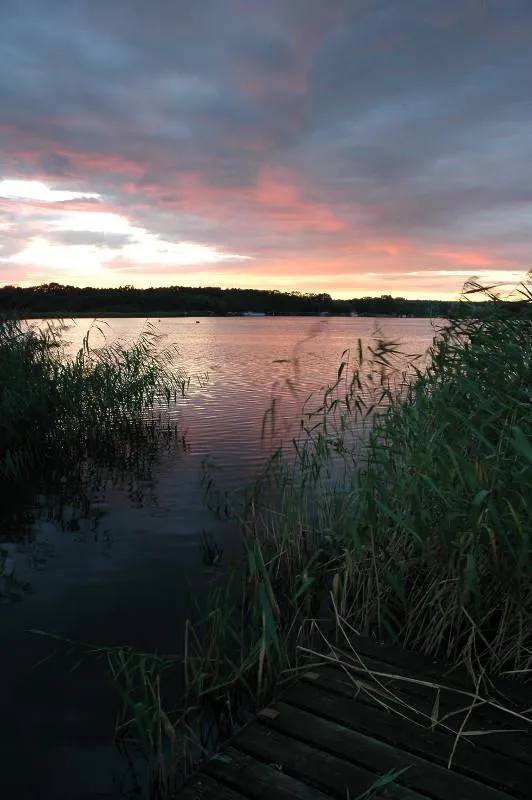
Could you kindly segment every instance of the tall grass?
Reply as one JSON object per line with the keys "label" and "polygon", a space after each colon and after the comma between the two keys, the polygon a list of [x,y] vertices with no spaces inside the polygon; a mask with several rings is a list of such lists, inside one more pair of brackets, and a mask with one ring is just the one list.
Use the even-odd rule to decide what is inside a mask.
{"label": "tall grass", "polygon": [[91,331],[87,334],[79,351],[73,358],[66,358],[62,344],[63,326],[59,323],[39,327],[29,325],[19,319],[0,319],[0,480],[17,484],[24,482],[36,470],[51,462],[66,463],[68,458],[79,458],[93,442],[103,443],[120,429],[130,428],[140,422],[144,411],[185,392],[187,381],[176,367],[176,351],[172,348],[161,348],[158,335],[151,325],[130,347],[117,342],[98,348],[91,347]]}
{"label": "tall grass", "polygon": [[[361,347],[351,370],[345,394],[338,396],[339,383],[331,388],[296,447],[297,467],[285,480],[280,502],[272,515],[255,504],[249,529],[258,531],[271,579],[279,576],[285,595],[302,599],[301,575],[316,607],[330,602],[329,615],[345,620],[349,628],[465,665],[476,675],[505,673],[528,680],[532,664],[532,598],[531,549],[532,491],[532,283],[530,278],[518,289],[512,304],[503,303],[495,292],[472,283],[466,289],[461,314],[441,330],[428,354],[428,362],[408,379],[400,378],[392,368],[396,347],[382,343],[365,362]],[[353,430],[369,420],[369,430],[363,449],[351,447]],[[489,301],[472,316],[466,299],[483,291]],[[309,550],[309,530],[315,543]]]}
{"label": "tall grass", "polygon": [[[352,483],[349,500],[352,511],[349,521],[338,519],[341,540],[354,565],[341,564],[335,577],[337,598],[343,615],[349,617],[357,628],[375,628],[379,634],[431,655],[439,655],[489,673],[511,672],[528,678],[532,664],[532,584],[531,577],[532,467],[532,284],[529,280],[519,291],[519,299],[511,306],[501,303],[497,295],[488,290],[490,301],[480,316],[453,319],[431,349],[429,367],[409,385],[405,396],[394,396],[386,413],[375,418],[362,471]],[[467,296],[478,293],[481,287],[471,285]]]}
{"label": "tall grass", "polygon": [[[241,521],[245,555],[239,569],[220,573],[201,620],[186,626],[183,656],[163,665],[168,680],[168,665],[183,671],[184,695],[173,715],[164,712],[163,669],[152,662],[148,686],[155,700],[141,721],[135,711],[137,702],[146,702],[145,660],[119,650],[109,652],[113,673],[129,698],[122,724],[142,744],[148,761],[147,796],[170,796],[183,772],[209,753],[301,668],[360,632],[468,667],[477,688],[482,677],[505,674],[527,682],[532,668],[532,576],[531,571],[532,465],[532,280],[528,277],[510,306],[492,290],[469,284],[460,313],[439,331],[423,365],[412,360],[408,375],[396,370],[397,345],[382,342],[367,350],[360,343],[351,356],[346,351],[335,384],[328,388],[317,408],[303,414],[299,435],[293,442],[293,461],[277,456],[244,502],[228,510]],[[471,315],[468,299],[483,291],[488,301]]]}

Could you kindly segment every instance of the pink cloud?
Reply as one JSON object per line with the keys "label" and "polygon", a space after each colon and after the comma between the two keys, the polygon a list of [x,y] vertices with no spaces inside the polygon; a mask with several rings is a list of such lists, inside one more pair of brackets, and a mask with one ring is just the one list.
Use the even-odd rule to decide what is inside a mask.
{"label": "pink cloud", "polygon": [[473,252],[467,249],[438,252],[430,252],[431,255],[453,264],[467,265],[469,267],[488,267],[495,266],[501,262],[491,257],[477,252]]}
{"label": "pink cloud", "polygon": [[0,134],[5,140],[4,148],[6,160],[11,168],[25,174],[26,170],[20,170],[20,165],[32,165],[31,176],[33,180],[50,180],[50,175],[42,165],[43,156],[50,154],[66,160],[70,166],[68,179],[59,175],[53,177],[54,182],[71,181],[73,177],[83,177],[93,179],[102,176],[109,178],[115,176],[128,176],[139,179],[146,173],[147,163],[142,163],[115,152],[95,152],[91,153],[70,147],[64,147],[58,141],[43,134],[24,130],[8,124],[0,124]]}
{"label": "pink cloud", "polygon": [[74,166],[76,173],[84,174],[93,176],[96,175],[125,175],[140,178],[145,174],[147,165],[127,158],[116,153],[95,153],[89,154],[67,149],[59,149],[55,151],[60,155],[68,159]]}
{"label": "pink cloud", "polygon": [[279,167],[265,166],[259,171],[255,185],[247,187],[228,188],[216,186],[207,182],[199,173],[187,172],[180,174],[171,190],[172,198],[167,200],[168,188],[139,185],[131,182],[126,185],[131,192],[140,191],[162,208],[174,208],[191,213],[200,214],[221,221],[231,218],[237,212],[242,212],[242,226],[248,226],[250,219],[257,221],[263,226],[291,232],[295,235],[307,232],[338,233],[347,230],[347,223],[325,204],[306,199],[304,186],[294,171]]}

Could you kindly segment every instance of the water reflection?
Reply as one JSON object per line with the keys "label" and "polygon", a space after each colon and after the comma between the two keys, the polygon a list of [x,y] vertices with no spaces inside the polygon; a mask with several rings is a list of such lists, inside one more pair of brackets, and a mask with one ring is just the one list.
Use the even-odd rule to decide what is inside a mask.
{"label": "water reflection", "polygon": [[56,532],[69,533],[75,542],[82,542],[103,540],[108,546],[112,540],[105,528],[105,520],[108,514],[105,505],[108,492],[119,492],[132,508],[157,505],[156,474],[166,463],[175,463],[187,450],[186,440],[177,423],[161,411],[136,423],[132,423],[102,439],[92,438],[87,440],[81,452],[65,454],[64,458],[48,465],[47,475],[42,475],[38,482],[9,493],[0,505],[0,600],[4,603],[14,600],[20,600],[31,587],[31,582],[18,580],[19,566],[23,559],[35,568],[42,568],[54,552],[54,548],[39,536],[39,531],[52,529]]}

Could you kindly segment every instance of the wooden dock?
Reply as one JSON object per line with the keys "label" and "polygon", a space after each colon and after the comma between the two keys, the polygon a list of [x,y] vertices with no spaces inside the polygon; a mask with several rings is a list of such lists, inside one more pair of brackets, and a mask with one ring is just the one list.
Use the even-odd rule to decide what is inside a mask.
{"label": "wooden dock", "polygon": [[[235,737],[220,755],[208,761],[178,795],[179,800],[242,800],[248,798],[312,800],[374,798],[405,800],[527,800],[532,797],[532,688],[508,681],[481,690],[465,673],[447,672],[441,664],[396,648],[385,647],[366,639],[355,639],[352,652],[330,655],[330,662],[307,673]],[[391,773],[396,773],[393,782],[388,782]]]}

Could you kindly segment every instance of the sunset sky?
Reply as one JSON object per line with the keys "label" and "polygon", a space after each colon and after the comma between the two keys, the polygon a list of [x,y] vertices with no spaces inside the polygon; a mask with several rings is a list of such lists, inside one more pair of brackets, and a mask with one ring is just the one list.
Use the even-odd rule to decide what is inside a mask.
{"label": "sunset sky", "polygon": [[532,266],[532,0],[104,0],[2,0],[0,12],[0,284],[36,285],[50,281],[94,286],[212,285],[327,292],[336,297],[390,294],[414,297],[454,297],[468,276],[513,282]]}

